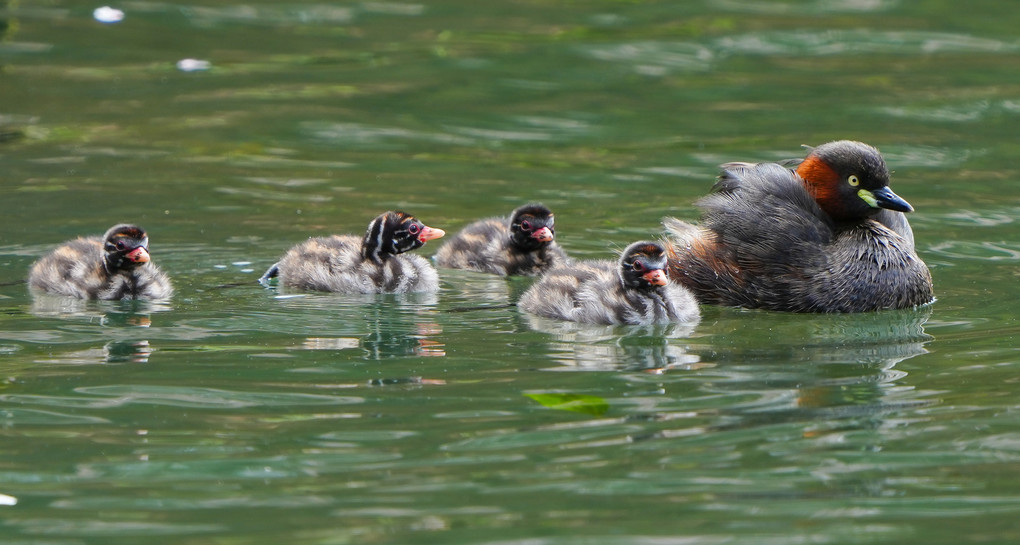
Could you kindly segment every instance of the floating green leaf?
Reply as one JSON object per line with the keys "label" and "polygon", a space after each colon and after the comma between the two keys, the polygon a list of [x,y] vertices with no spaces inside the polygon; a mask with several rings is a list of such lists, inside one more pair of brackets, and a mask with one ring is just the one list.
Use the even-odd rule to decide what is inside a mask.
{"label": "floating green leaf", "polygon": [[544,393],[540,394],[523,394],[526,396],[549,408],[583,413],[598,416],[602,415],[608,411],[609,407],[608,403],[605,399],[600,397],[580,394],[562,393]]}

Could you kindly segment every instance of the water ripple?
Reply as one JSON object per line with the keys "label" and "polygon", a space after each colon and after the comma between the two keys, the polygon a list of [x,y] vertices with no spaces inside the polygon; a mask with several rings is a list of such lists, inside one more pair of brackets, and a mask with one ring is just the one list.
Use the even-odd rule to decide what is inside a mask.
{"label": "water ripple", "polygon": [[549,133],[540,131],[511,130],[507,130],[484,128],[461,127],[448,127],[452,131],[470,137],[473,139],[493,141],[548,141],[553,139]]}
{"label": "water ripple", "polygon": [[[226,161],[237,166],[254,167],[260,167],[299,168],[321,169],[348,168],[354,166],[354,163],[339,161],[310,160],[261,155],[245,155],[243,156],[232,156],[225,158]],[[216,157],[211,159],[217,161],[225,159],[221,157]],[[332,187],[336,190],[336,185]]]}
{"label": "water ripple", "polygon": [[271,495],[261,496],[253,494],[240,494],[235,496],[204,498],[182,498],[164,497],[154,498],[111,496],[103,497],[90,496],[86,497],[61,499],[51,503],[50,507],[57,509],[82,510],[155,510],[159,511],[208,509],[251,508],[302,508],[328,506],[335,503],[334,498],[310,495]]}
{"label": "water ripple", "polygon": [[923,121],[946,122],[969,122],[978,121],[990,117],[994,118],[1014,115],[1020,112],[1017,101],[1004,100],[980,100],[971,102],[931,105],[913,105],[894,107],[881,107],[877,109],[878,112],[889,116]]}
{"label": "water ripple", "polygon": [[890,54],[977,53],[1012,53],[1020,50],[1019,44],[961,34],[920,31],[880,31],[865,29],[856,30],[803,31],[769,31],[721,38],[714,42],[713,49],[721,55],[747,55],[822,56],[867,53]]}
{"label": "water ripple", "polygon": [[349,430],[351,431],[331,432],[319,435],[318,439],[322,441],[333,442],[339,441],[356,443],[381,441],[386,443],[396,440],[420,435],[419,432],[407,430]]}
{"label": "water ripple", "polygon": [[451,132],[469,137],[473,139],[492,143],[526,141],[562,141],[589,134],[593,131],[593,125],[585,121],[570,118],[543,116],[516,116],[495,122],[486,127],[450,126],[444,127]]}
{"label": "water ripple", "polygon": [[635,71],[648,75],[660,75],[672,71],[707,71],[716,59],[716,54],[708,47],[694,43],[642,41],[609,45],[589,46],[581,49],[582,53],[598,60],[625,64],[633,67]]}
{"label": "water ripple", "polygon": [[929,215],[929,220],[933,220],[936,225],[955,225],[971,227],[989,227],[1012,224],[1020,217],[1020,207],[1009,207],[1004,209],[988,208],[981,210],[958,209],[954,212],[936,215]]}
{"label": "water ripple", "polygon": [[713,5],[721,9],[746,13],[750,13],[780,15],[785,14],[793,15],[816,14],[853,13],[864,12],[868,13],[886,11],[900,4],[900,0],[816,0],[812,2],[799,2],[795,3],[777,2],[763,2],[751,0],[714,0]]}
{"label": "water ripple", "polygon": [[302,476],[357,472],[380,466],[402,457],[397,453],[369,451],[363,452],[330,451],[322,453],[310,453],[299,456],[294,455],[249,458],[239,457],[222,458],[178,459],[163,461],[148,460],[131,462],[117,461],[79,464],[76,468],[77,478],[82,481],[92,481],[107,482],[111,480],[143,483],[160,482],[180,482],[184,481],[221,483],[225,480],[248,480],[285,479]]}
{"label": "water ripple", "polygon": [[[78,415],[71,415],[48,411],[14,408],[0,409],[0,421],[5,425],[56,425],[65,426],[107,424],[111,422],[103,418]],[[18,402],[9,398],[14,396],[0,396],[1,401]]]}
{"label": "water ripple", "polygon": [[475,141],[471,138],[443,133],[418,131],[397,127],[375,126],[357,123],[304,122],[302,128],[311,133],[312,137],[333,143],[351,146],[378,146],[388,142],[405,140],[416,141],[427,141],[458,145],[472,145]]}
{"label": "water ripple", "polygon": [[1014,53],[1020,50],[1020,44],[962,34],[919,31],[881,31],[866,29],[851,30],[793,30],[758,32],[723,37],[704,43],[661,41],[645,41],[590,45],[579,47],[580,54],[599,60],[623,64],[644,75],[662,75],[673,72],[697,72],[710,70],[718,62],[734,56],[791,56],[814,57],[867,54],[924,55],[947,53],[963,54]]}
{"label": "water ripple", "polygon": [[898,147],[883,147],[882,151],[888,163],[900,168],[910,167],[927,168],[938,168],[957,167],[967,161],[985,153],[980,150],[943,148],[928,146],[902,146]]}
{"label": "water ripple", "polygon": [[622,419],[606,419],[547,426],[531,430],[492,430],[489,435],[464,440],[444,445],[441,450],[453,452],[468,451],[497,451],[555,445],[561,448],[606,444],[607,440],[614,443],[627,443],[629,434],[638,434],[644,429],[641,425],[626,425]]}
{"label": "water ripple", "polygon": [[190,524],[178,522],[168,523],[66,519],[52,519],[36,518],[31,520],[17,521],[8,521],[8,525],[19,527],[25,534],[49,535],[98,536],[120,537],[134,535],[140,537],[158,535],[179,535],[198,534],[222,531],[227,527],[219,524]]}
{"label": "water ripple", "polygon": [[364,403],[364,398],[349,396],[331,396],[314,394],[290,393],[238,392],[217,389],[143,385],[108,385],[76,388],[75,392],[89,396],[98,396],[100,398],[12,394],[0,395],[0,400],[10,403],[78,408],[106,408],[137,404],[163,405],[180,407],[221,409],[225,408],[272,407],[299,405],[342,405]]}
{"label": "water ripple", "polygon": [[[630,545],[711,545],[735,543],[731,537],[696,534],[681,536],[668,536],[644,535],[620,533],[609,536],[561,536],[546,538],[530,538],[486,541],[484,545],[617,545],[623,543]],[[757,536],[753,542],[757,545],[772,545],[763,536]],[[784,539],[782,545],[789,545],[788,537]],[[826,541],[819,540],[818,544]]]}
{"label": "water ripple", "polygon": [[274,191],[249,188],[221,187],[216,187],[215,191],[226,194],[265,200],[287,202],[302,202],[319,203],[332,201],[333,197],[329,195],[313,194],[299,194],[289,191]]}
{"label": "water ripple", "polygon": [[973,241],[946,241],[931,245],[928,250],[939,255],[956,259],[972,261],[1006,261],[1011,262],[1020,261],[1020,244],[1011,242]]}
{"label": "water ripple", "polygon": [[372,13],[407,16],[418,16],[424,14],[426,5],[414,3],[370,1],[364,2],[360,5],[362,10],[368,13]]}
{"label": "water ripple", "polygon": [[177,8],[197,26],[210,27],[228,23],[241,23],[267,25],[316,24],[322,25],[349,24],[354,18],[354,10],[350,8],[319,4],[320,5],[301,5],[286,7],[241,5],[220,7],[190,6]]}
{"label": "water ripple", "polygon": [[48,52],[53,49],[54,45],[49,43],[33,42],[0,42],[0,55],[6,55],[26,53],[43,53]]}

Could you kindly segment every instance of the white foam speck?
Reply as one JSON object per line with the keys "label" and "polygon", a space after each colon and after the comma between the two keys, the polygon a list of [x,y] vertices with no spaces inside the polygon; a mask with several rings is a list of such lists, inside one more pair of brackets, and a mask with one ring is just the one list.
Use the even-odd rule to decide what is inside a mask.
{"label": "white foam speck", "polygon": [[200,71],[209,70],[211,67],[211,62],[204,60],[186,58],[178,61],[176,65],[179,70],[186,72]]}
{"label": "white foam speck", "polygon": [[123,11],[108,6],[104,6],[95,9],[93,15],[95,20],[104,23],[117,23],[123,20],[125,15]]}

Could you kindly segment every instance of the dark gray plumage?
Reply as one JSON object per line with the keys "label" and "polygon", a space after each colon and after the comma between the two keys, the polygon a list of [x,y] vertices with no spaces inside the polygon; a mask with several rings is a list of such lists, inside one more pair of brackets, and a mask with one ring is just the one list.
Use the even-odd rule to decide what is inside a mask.
{"label": "dark gray plumage", "polygon": [[264,274],[260,281],[266,285],[271,278],[278,277],[282,286],[299,289],[343,293],[392,293],[435,292],[439,289],[437,272],[424,257],[403,253],[423,246],[427,241],[443,237],[444,231],[426,226],[411,215],[398,211],[390,211],[379,216],[371,222],[364,236],[340,235],[312,238],[292,248]]}
{"label": "dark gray plumage", "polygon": [[519,275],[534,276],[568,261],[566,254],[555,241],[554,216],[548,208],[540,204],[528,204],[515,209],[509,218],[490,218],[472,223],[440,247],[435,257],[437,265],[448,268],[464,269],[507,276]]}
{"label": "dark gray plumage", "polygon": [[797,312],[858,312],[915,307],[933,301],[931,274],[914,250],[913,234],[903,213],[913,209],[888,189],[889,172],[878,150],[860,142],[838,141],[814,148],[794,172],[775,163],[728,163],[712,193],[697,203],[704,213],[698,227],[669,217],[664,221],[669,237],[670,269],[674,279],[691,289],[702,303]]}
{"label": "dark gray plumage", "polygon": [[155,264],[151,263],[148,251],[148,238],[144,230],[134,225],[118,224],[109,229],[102,237],[78,238],[60,246],[34,263],[30,270],[28,282],[30,289],[35,292],[89,299],[117,300],[124,299],[146,299],[151,300],[166,299],[172,296],[173,289],[169,279]]}
{"label": "dark gray plumage", "polygon": [[576,322],[600,324],[630,324],[634,325],[696,321],[700,315],[693,295],[681,285],[669,282],[666,270],[667,262],[664,248],[659,244],[651,242],[637,242],[627,247],[618,261],[601,260],[581,261],[551,269],[523,294],[518,304],[521,309],[540,316]]}

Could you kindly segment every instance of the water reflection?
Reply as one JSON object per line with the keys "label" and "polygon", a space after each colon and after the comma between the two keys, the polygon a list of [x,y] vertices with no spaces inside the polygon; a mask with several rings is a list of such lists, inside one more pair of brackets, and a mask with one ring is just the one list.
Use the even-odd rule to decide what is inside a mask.
{"label": "water reflection", "polygon": [[926,353],[925,344],[934,339],[923,330],[932,312],[931,305],[917,309],[853,315],[792,316],[769,314],[770,327],[752,333],[741,330],[746,328],[746,316],[723,315],[719,320],[718,329],[732,332],[690,347],[705,360],[716,364],[712,372],[719,374],[711,383],[711,392],[743,396],[744,400],[731,405],[740,414],[765,413],[773,415],[789,413],[789,418],[800,419],[818,413],[834,416],[870,415],[911,404],[928,402],[926,394],[904,385],[909,373],[895,367],[903,361]]}
{"label": "water reflection", "polygon": [[[895,363],[926,352],[924,345],[934,338],[923,330],[932,313],[932,304],[914,309],[853,314],[835,314],[803,315],[720,309],[713,329],[719,333],[696,347],[697,351],[710,353],[715,361],[750,363],[756,360],[811,363]],[[759,314],[759,319],[748,322],[753,314]]]}
{"label": "water reflection", "polygon": [[455,269],[440,269],[441,281],[445,285],[453,285],[456,291],[454,302],[458,312],[477,308],[480,301],[486,306],[493,306],[506,305],[520,296],[530,283],[527,279],[513,278],[509,279],[494,275]]}
{"label": "water reflection", "polygon": [[[935,392],[918,387],[919,380],[897,366],[905,360],[926,353],[925,344],[933,339],[923,329],[932,312],[930,307],[912,310],[855,315],[809,316],[724,309],[706,312],[703,322],[722,334],[692,338],[688,351],[701,357],[701,367],[690,372],[657,374],[631,373],[620,378],[642,388],[626,399],[634,406],[627,422],[646,422],[639,433],[627,436],[628,442],[671,441],[699,435],[698,448],[690,449],[676,462],[720,469],[743,467],[747,462],[737,445],[746,444],[756,456],[762,450],[796,465],[798,459],[812,464],[816,453],[853,440],[863,449],[904,437],[904,419],[918,418],[917,409],[938,403]],[[733,457],[705,457],[705,452],[713,452],[712,444]],[[749,327],[749,315],[757,315],[756,326]]]}
{"label": "water reflection", "polygon": [[433,322],[403,323],[392,323],[378,320],[368,325],[372,331],[368,336],[361,338],[361,347],[370,359],[381,359],[400,356],[411,355],[427,357],[441,357],[446,355],[445,345],[442,341],[431,338],[442,333],[442,327]]}
{"label": "water reflection", "polygon": [[88,364],[117,363],[147,363],[151,354],[154,350],[146,339],[135,341],[111,341],[101,347],[77,350],[59,354],[50,354],[46,357],[34,360],[38,363],[83,365]]}
{"label": "water reflection", "polygon": [[694,332],[696,325],[688,323],[678,324],[639,326],[610,326],[558,321],[527,314],[526,318],[529,326],[534,330],[550,334],[553,338],[548,344],[548,353],[551,359],[561,365],[563,369],[588,370],[618,370],[625,369],[661,372],[670,369],[693,368],[699,366],[700,359],[697,355],[689,353],[687,345],[679,341],[688,337]]}
{"label": "water reflection", "polygon": [[300,332],[310,332],[300,342],[299,348],[306,350],[359,350],[364,358],[375,360],[405,356],[441,357],[446,355],[445,344],[442,340],[443,328],[438,322],[435,308],[439,301],[436,294],[367,295],[301,294],[277,295],[277,303],[287,311],[280,316],[290,322]]}
{"label": "water reflection", "polygon": [[[93,301],[34,293],[29,311],[32,315],[42,318],[53,318],[73,324],[84,323],[89,325],[89,330],[76,329],[74,325],[58,336],[52,332],[38,331],[24,331],[17,333],[18,339],[49,343],[57,341],[68,342],[79,340],[91,343],[98,337],[116,336],[100,346],[73,350],[65,352],[49,352],[46,356],[35,359],[35,363],[82,365],[112,363],[147,363],[154,350],[148,339],[126,338],[132,329],[148,331],[152,324],[151,313],[170,311],[172,306],[164,302],[138,301]],[[91,329],[91,326],[100,326],[100,329]]]}
{"label": "water reflection", "polygon": [[114,301],[101,301],[87,300],[44,294],[33,294],[30,313],[38,317],[53,318],[75,321],[97,322],[99,325],[115,327],[151,327],[150,313],[169,311],[173,308],[166,302],[136,300]]}

